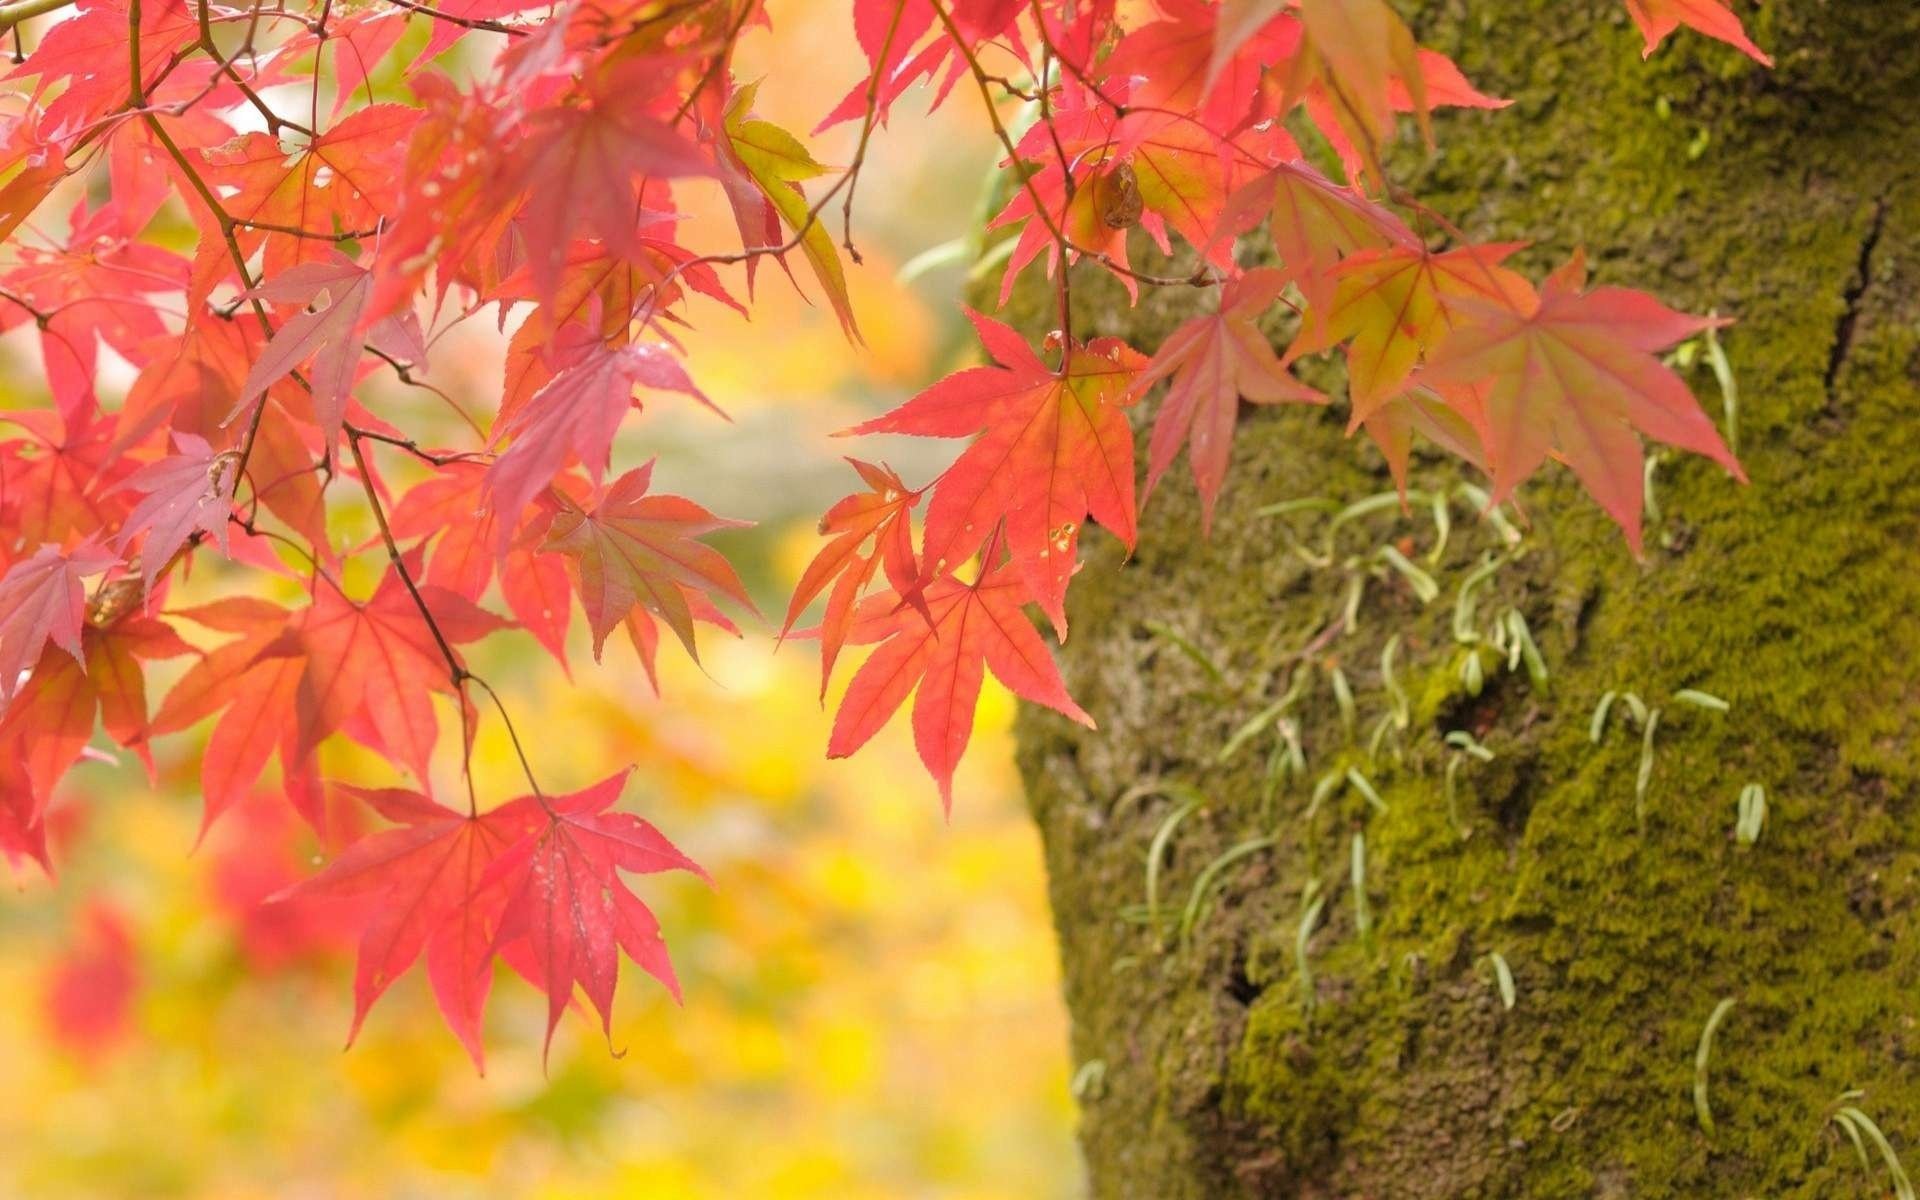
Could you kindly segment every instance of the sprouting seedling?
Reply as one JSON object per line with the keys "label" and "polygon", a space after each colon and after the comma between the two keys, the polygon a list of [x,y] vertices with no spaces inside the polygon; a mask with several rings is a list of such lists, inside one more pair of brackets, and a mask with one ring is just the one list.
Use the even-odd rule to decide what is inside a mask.
{"label": "sprouting seedling", "polygon": [[1724,699],[1697,689],[1687,688],[1675,692],[1672,697],[1672,701],[1720,713],[1728,713],[1732,706]]}
{"label": "sprouting seedling", "polygon": [[1159,881],[1167,848],[1178,825],[1200,807],[1200,797],[1194,796],[1189,798],[1168,813],[1157,829],[1149,845],[1145,871],[1145,884],[1148,925],[1157,941],[1159,934]]}
{"label": "sprouting seedling", "polygon": [[1225,763],[1230,760],[1247,744],[1275,723],[1304,693],[1308,675],[1312,669],[1310,664],[1303,664],[1294,673],[1287,691],[1279,700],[1258,712],[1233,732],[1216,757],[1216,762]]}
{"label": "sprouting seedling", "polygon": [[1515,608],[1506,612],[1505,623],[1509,635],[1508,672],[1516,670],[1524,663],[1533,687],[1540,692],[1546,689],[1549,679],[1546,663],[1533,638],[1528,623],[1519,609]]}
{"label": "sprouting seedling", "polygon": [[1618,694],[1615,690],[1608,690],[1602,696],[1595,708],[1591,718],[1589,733],[1590,742],[1597,745],[1602,739],[1605,733],[1607,721]]}
{"label": "sprouting seedling", "polygon": [[1196,879],[1179,923],[1179,941],[1183,950],[1190,945],[1192,933],[1200,918],[1201,909],[1215,882],[1227,869],[1236,863],[1275,844],[1274,837],[1262,836],[1241,842],[1220,855],[1207,865]]}
{"label": "sprouting seedling", "polygon": [[1351,839],[1350,873],[1354,907],[1356,930],[1364,941],[1370,939],[1372,927],[1372,916],[1367,894],[1367,870],[1365,834],[1356,830]]}
{"label": "sprouting seedling", "polygon": [[1728,997],[1719,1001],[1703,1027],[1697,1048],[1694,1066],[1693,1097],[1696,1113],[1702,1129],[1710,1137],[1715,1134],[1715,1125],[1708,1098],[1708,1069],[1714,1035],[1718,1027],[1735,1004],[1734,998]]}
{"label": "sprouting seedling", "polygon": [[1409,697],[1397,678],[1395,670],[1395,658],[1401,643],[1401,634],[1396,632],[1389,639],[1383,648],[1380,665],[1383,687],[1387,694],[1392,718],[1397,729],[1405,730],[1410,725],[1412,715]]}
{"label": "sprouting seedling", "polygon": [[1358,612],[1364,596],[1366,577],[1363,571],[1354,570],[1349,574],[1347,591],[1342,613],[1342,636],[1350,636],[1358,629]]}
{"label": "sprouting seedling", "polygon": [[1382,750],[1389,738],[1394,740],[1396,760],[1400,757],[1399,733],[1400,729],[1393,712],[1389,711],[1382,714],[1375,724],[1367,744],[1367,759],[1370,765],[1379,764]]}
{"label": "sprouting seedling", "polygon": [[1633,691],[1619,692],[1610,690],[1603,694],[1592,715],[1589,730],[1590,741],[1597,745],[1603,740],[1613,708],[1617,702],[1626,705],[1629,721],[1637,728],[1644,728],[1650,711],[1640,696]]}
{"label": "sprouting seedling", "polygon": [[1493,503],[1489,492],[1470,482],[1463,481],[1455,485],[1455,494],[1461,496],[1475,512],[1482,514],[1494,527],[1504,543],[1511,547],[1517,545],[1523,540],[1521,532],[1507,518],[1501,506]]}
{"label": "sprouting seedling", "polygon": [[1344,778],[1367,802],[1376,811],[1383,814],[1387,812],[1388,808],[1369,779],[1355,767],[1347,767]]}
{"label": "sprouting seedling", "polygon": [[1649,713],[1649,708],[1637,693],[1629,691],[1621,694],[1621,701],[1627,705],[1630,718],[1636,727],[1644,727],[1648,721]]}
{"label": "sprouting seedling", "polygon": [[1444,741],[1446,745],[1481,762],[1492,762],[1495,757],[1494,753],[1483,744],[1471,732],[1464,730],[1451,730],[1445,736]]}
{"label": "sprouting seedling", "polygon": [[1742,790],[1737,801],[1736,840],[1740,845],[1750,846],[1756,843],[1763,829],[1768,812],[1765,788],[1759,783],[1748,783]]}
{"label": "sprouting seedling", "polygon": [[1507,961],[1499,951],[1490,951],[1485,957],[1493,969],[1496,986],[1500,995],[1504,1011],[1511,1011],[1517,1003],[1517,990],[1511,969]]}
{"label": "sprouting seedling", "polygon": [[1646,813],[1646,803],[1651,783],[1655,756],[1655,736],[1662,710],[1654,708],[1648,711],[1643,727],[1641,756],[1636,776],[1635,797],[1636,820],[1644,827]]}
{"label": "sprouting seedling", "polygon": [[1263,816],[1270,817],[1273,803],[1279,788],[1286,781],[1305,774],[1306,764],[1297,724],[1291,718],[1283,718],[1275,724],[1276,742],[1269,756],[1263,784],[1262,799]]}
{"label": "sprouting seedling", "polygon": [[1094,1059],[1086,1062],[1076,1071],[1070,1083],[1070,1094],[1078,1101],[1097,1100],[1104,1094],[1107,1065],[1104,1060]]}
{"label": "sprouting seedling", "polygon": [[1349,682],[1342,668],[1336,664],[1328,672],[1330,685],[1340,714],[1342,725],[1346,737],[1350,742],[1354,736],[1357,719],[1357,711],[1355,699]]}
{"label": "sprouting seedling", "polygon": [[1155,635],[1167,641],[1202,669],[1216,687],[1224,687],[1226,683],[1224,672],[1210,655],[1183,634],[1164,622],[1152,619],[1142,621],[1143,626]]}
{"label": "sprouting seedling", "polygon": [[1324,497],[1302,497],[1263,506],[1255,510],[1253,515],[1262,517],[1290,515],[1297,512],[1311,511],[1328,512],[1337,512],[1340,507],[1337,501]]}
{"label": "sprouting seedling", "polygon": [[1325,543],[1326,555],[1330,558],[1335,554],[1336,538],[1340,530],[1347,524],[1378,512],[1398,509],[1402,503],[1402,497],[1398,491],[1387,491],[1368,496],[1347,505],[1336,513],[1325,530]]}
{"label": "sprouting seedling", "polygon": [[1428,573],[1410,560],[1395,545],[1381,545],[1376,552],[1377,557],[1406,581],[1418,600],[1423,605],[1430,603],[1439,595],[1440,587]]}
{"label": "sprouting seedling", "polygon": [[1296,933],[1294,951],[1296,974],[1303,1009],[1309,1013],[1314,1009],[1317,995],[1310,959],[1310,944],[1312,935],[1323,910],[1325,897],[1320,894],[1319,879],[1310,879],[1303,891],[1302,896],[1303,909]]}
{"label": "sprouting seedling", "polygon": [[1458,775],[1465,764],[1470,760],[1484,763],[1493,761],[1495,754],[1469,732],[1464,730],[1454,730],[1447,733],[1444,740],[1451,751],[1444,773],[1444,790],[1449,823],[1463,841],[1471,837],[1471,831],[1460,818],[1458,811]]}
{"label": "sprouting seedling", "polygon": [[1316,782],[1310,802],[1304,816],[1307,821],[1311,822],[1318,812],[1323,802],[1333,796],[1347,782],[1346,777],[1340,770],[1336,769],[1323,774]]}
{"label": "sprouting seedling", "polygon": [[1478,696],[1484,688],[1485,676],[1485,669],[1477,649],[1469,647],[1462,656],[1458,670],[1459,680],[1464,690],[1471,696]]}
{"label": "sprouting seedling", "polygon": [[1436,537],[1434,545],[1426,557],[1429,565],[1436,565],[1442,560],[1449,541],[1452,526],[1451,510],[1444,492],[1437,491],[1430,494],[1429,501]]}
{"label": "sprouting seedling", "polygon": [[1643,498],[1644,520],[1650,526],[1657,526],[1663,522],[1662,511],[1659,506],[1656,493],[1655,478],[1658,467],[1662,464],[1664,456],[1658,452],[1647,454],[1643,468]]}
{"label": "sprouting seedling", "polygon": [[[1711,324],[1706,328],[1704,341],[1706,358],[1722,394],[1725,434],[1729,448],[1737,455],[1739,451],[1739,397],[1737,383],[1727,356],[1717,334],[1716,325]],[[1717,316],[1717,312],[1709,312],[1709,320]]]}
{"label": "sprouting seedling", "polygon": [[1462,579],[1456,598],[1452,624],[1453,637],[1458,642],[1469,644],[1480,641],[1480,635],[1475,628],[1478,589],[1490,580],[1507,560],[1503,557],[1488,555],[1482,563]]}
{"label": "sprouting seedling", "polygon": [[1865,1143],[1872,1142],[1888,1172],[1897,1200],[1916,1200],[1916,1191],[1889,1139],[1874,1121],[1853,1102],[1863,1097],[1865,1092],[1851,1090],[1841,1094],[1835,1102],[1839,1105],[1830,1117],[1830,1121],[1841,1128],[1851,1142],[1863,1170],[1871,1173],[1873,1169]]}

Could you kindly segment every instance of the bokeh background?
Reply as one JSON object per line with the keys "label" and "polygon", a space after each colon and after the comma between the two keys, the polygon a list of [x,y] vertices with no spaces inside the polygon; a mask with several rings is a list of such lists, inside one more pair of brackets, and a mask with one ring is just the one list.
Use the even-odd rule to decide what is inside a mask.
{"label": "bokeh background", "polygon": [[[637,881],[664,923],[686,993],[684,1008],[634,970],[623,976],[610,1048],[590,1018],[570,1014],[542,1068],[543,998],[504,971],[489,1013],[487,1074],[479,1077],[443,1024],[417,972],[390,989],[348,1051],[353,931],[336,918],[259,901],[324,862],[324,850],[273,793],[272,780],[197,846],[196,733],[161,741],[155,783],[131,760],[82,763],[55,809],[59,878],[19,875],[0,903],[0,1197],[1001,1197],[1079,1195],[1062,1005],[1039,852],[1011,767],[1010,699],[990,682],[948,822],[899,722],[853,761],[828,763],[815,647],[772,640],[790,586],[816,547],[817,515],[855,484],[839,453],[886,459],[916,482],[944,464],[902,457],[905,446],[833,442],[831,433],[895,402],[975,354],[957,305],[962,267],[900,273],[911,258],[967,232],[994,156],[967,95],[931,119],[910,99],[878,139],[860,187],[856,233],[867,263],[850,271],[867,347],[855,348],[775,270],[762,270],[753,320],[704,309],[687,341],[692,372],[733,423],[663,400],[635,422],[616,452],[617,470],[660,455],[656,485],[757,525],[725,540],[767,614],[738,640],[706,636],[703,671],[665,647],[658,697],[623,641],[594,666],[577,619],[571,679],[524,634],[496,635],[473,655],[522,722],[544,784],[571,789],[636,763],[624,803],[658,824],[713,873],[716,887],[660,876]],[[861,75],[844,3],[774,3],[777,36],[751,32],[739,56],[742,81],[765,75],[757,111],[802,133]],[[500,340],[473,321],[436,345],[433,380],[481,408],[498,392]],[[0,344],[0,406],[36,404],[38,362],[29,341]],[[485,723],[474,763],[483,794],[515,795],[519,774],[496,722]],[[460,427],[412,393],[378,396],[402,426],[452,444]],[[389,768],[347,746],[329,746],[329,771],[369,783],[393,782]],[[694,245],[731,236],[723,207],[690,191]],[[185,605],[255,581],[201,569],[170,600]],[[333,489],[337,537],[350,546],[372,531],[348,489]],[[846,162],[852,129],[814,140],[822,161]],[[457,765],[446,746],[438,786],[454,795]],[[150,674],[155,697],[177,670]]]}

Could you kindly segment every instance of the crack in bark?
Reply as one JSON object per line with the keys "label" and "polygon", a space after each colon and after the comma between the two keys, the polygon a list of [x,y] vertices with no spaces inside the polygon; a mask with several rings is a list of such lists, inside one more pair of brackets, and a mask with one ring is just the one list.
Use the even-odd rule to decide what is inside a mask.
{"label": "crack in bark", "polygon": [[1829,414],[1838,410],[1836,388],[1838,379],[1850,353],[1863,298],[1871,283],[1872,257],[1882,235],[1888,208],[1888,197],[1884,194],[1875,201],[1874,215],[1861,242],[1855,273],[1843,291],[1843,310],[1837,320],[1823,380]]}

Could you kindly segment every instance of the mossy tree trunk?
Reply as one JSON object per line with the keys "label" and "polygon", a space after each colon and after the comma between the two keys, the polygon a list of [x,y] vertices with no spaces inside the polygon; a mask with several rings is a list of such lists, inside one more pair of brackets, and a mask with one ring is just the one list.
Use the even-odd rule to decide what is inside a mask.
{"label": "mossy tree trunk", "polygon": [[[1744,12],[1781,61],[1773,73],[1685,33],[1645,65],[1617,0],[1435,0],[1406,6],[1417,31],[1514,107],[1442,120],[1436,157],[1402,157],[1411,190],[1482,238],[1534,240],[1519,262],[1537,273],[1585,244],[1601,280],[1648,288],[1678,306],[1736,315],[1723,341],[1738,380],[1738,449],[1753,482],[1744,489],[1701,460],[1663,459],[1642,563],[1558,467],[1523,496],[1528,523],[1516,545],[1457,499],[1444,549],[1424,503],[1335,523],[1322,510],[1258,517],[1261,505],[1319,496],[1342,506],[1389,487],[1376,454],[1342,436],[1340,413],[1246,412],[1215,534],[1203,543],[1190,482],[1171,475],[1149,504],[1135,558],[1101,538],[1074,589],[1067,680],[1102,728],[1086,733],[1044,711],[1021,716],[1021,763],[1045,843],[1073,1022],[1086,1158],[1098,1197],[1824,1197],[1887,1194],[1886,1172],[1864,1173],[1832,1116],[1846,1091],[1920,1170],[1920,114],[1920,16],[1911,0],[1781,0]],[[1081,326],[1151,347],[1202,299],[1161,292],[1133,311],[1085,287]],[[1713,1132],[1695,1114],[1696,1051],[1710,1014],[1727,998],[1707,1068]],[[1756,845],[1735,840],[1736,799],[1748,783],[1763,785],[1770,810]],[[1548,678],[1506,666],[1512,611],[1525,618]],[[1651,735],[1620,699],[1595,745],[1589,722],[1610,690],[1662,710]],[[1440,595],[1424,605],[1381,548],[1427,564]],[[1444,490],[1468,476],[1456,463],[1419,466],[1415,487]],[[1236,732],[1298,685],[1284,718],[1233,746]],[[1719,403],[1712,373],[1696,365],[1692,382],[1711,408]],[[1445,743],[1456,730],[1492,752],[1487,762]],[[1290,770],[1282,729],[1298,732],[1305,772]],[[1726,713],[1686,703],[1684,688],[1725,698]],[[1341,628],[1354,579],[1363,581],[1354,628]],[[1485,677],[1477,696],[1464,682],[1475,654]],[[1151,913],[1148,858],[1162,842]],[[1508,1008],[1494,955],[1511,971]]]}

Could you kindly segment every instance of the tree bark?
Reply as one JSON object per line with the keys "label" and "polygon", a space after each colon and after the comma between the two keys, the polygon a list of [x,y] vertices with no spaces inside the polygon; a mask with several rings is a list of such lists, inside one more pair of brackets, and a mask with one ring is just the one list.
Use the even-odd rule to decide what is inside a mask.
{"label": "tree bark", "polygon": [[[1178,467],[1147,504],[1136,556],[1097,536],[1074,592],[1064,669],[1098,733],[1030,708],[1019,719],[1021,765],[1045,846],[1064,964],[1089,1174],[1097,1197],[1822,1197],[1888,1194],[1878,1153],[1864,1171],[1833,1113],[1857,1104],[1920,1173],[1920,321],[1920,15],[1910,0],[1785,0],[1741,10],[1780,63],[1771,73],[1684,30],[1646,65],[1617,0],[1431,0],[1405,6],[1417,33],[1514,106],[1439,120],[1437,154],[1406,148],[1396,169],[1411,191],[1482,239],[1533,240],[1516,262],[1536,276],[1584,244],[1600,281],[1647,288],[1676,306],[1737,316],[1722,340],[1738,381],[1738,446],[1750,487],[1691,457],[1661,457],[1643,562],[1559,467],[1527,489],[1516,543],[1452,490],[1470,474],[1454,461],[1416,460],[1414,488],[1452,498],[1444,548],[1426,502],[1334,520],[1323,507],[1261,517],[1262,505],[1312,498],[1341,507],[1391,487],[1377,454],[1342,435],[1343,412],[1247,410],[1213,536],[1202,541],[1193,487]],[[1168,289],[1131,308],[1082,269],[1076,326],[1151,347],[1207,299]],[[1761,784],[1769,811],[1756,845],[1735,839],[1736,798]],[[1616,698],[1597,744],[1589,737],[1597,705],[1611,691],[1660,711],[1651,732]],[[1386,549],[1428,570],[1440,594],[1424,605]],[[1511,611],[1525,620],[1546,678],[1517,656]],[[1719,393],[1702,358],[1687,373],[1711,410]],[[1704,1073],[1695,1068],[1704,1028],[1725,999]],[[1445,740],[1458,730],[1493,754],[1487,762]],[[1725,713],[1686,702],[1685,688],[1725,699]],[[1296,699],[1264,729],[1255,718],[1293,691]],[[1292,769],[1283,730],[1296,734],[1305,769]],[[1029,327],[1050,326],[1036,297]]]}

